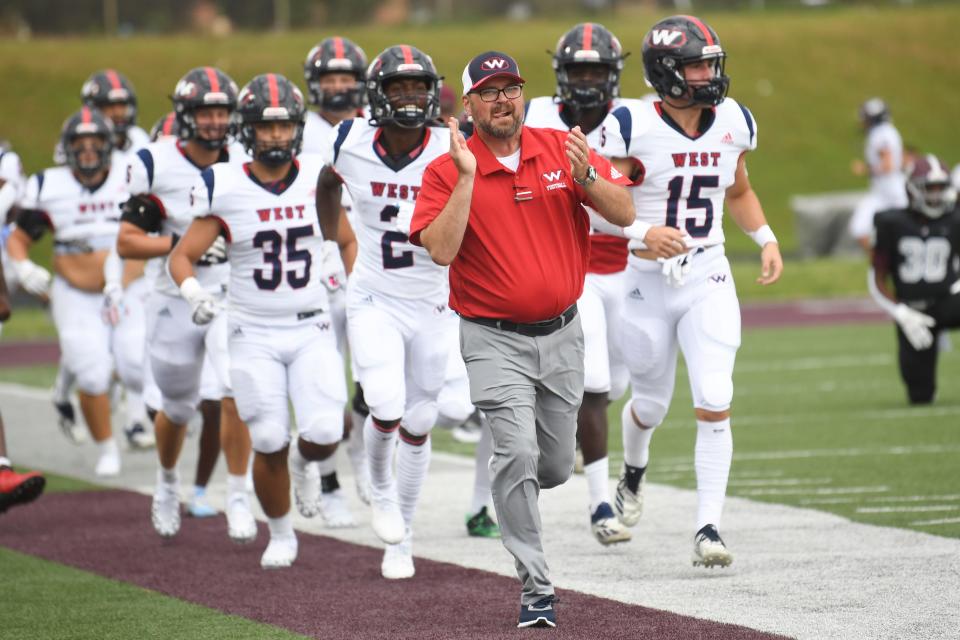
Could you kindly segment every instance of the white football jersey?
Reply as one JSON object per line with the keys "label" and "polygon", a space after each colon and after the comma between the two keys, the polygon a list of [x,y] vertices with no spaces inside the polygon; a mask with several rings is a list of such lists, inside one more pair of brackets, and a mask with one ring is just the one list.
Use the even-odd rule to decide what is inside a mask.
{"label": "white football jersey", "polygon": [[397,230],[395,219],[400,206],[413,206],[420,189],[423,173],[430,162],[449,151],[449,131],[440,127],[426,127],[422,144],[397,164],[393,165],[378,141],[382,129],[371,126],[363,117],[341,122],[331,133],[333,142],[326,150],[325,162],[333,167],[350,194],[353,205],[354,230],[358,243],[358,253],[350,281],[366,289],[389,296],[410,299],[422,299],[442,295],[446,289],[447,269],[434,263],[425,249],[411,244],[406,234]]}
{"label": "white football jersey", "polygon": [[661,109],[661,101],[642,102],[613,110],[604,121],[606,140],[599,152],[608,157],[631,157],[642,165],[644,176],[641,184],[631,189],[638,220],[657,226],[672,226],[686,232],[690,237],[687,241],[688,247],[710,246],[724,243],[722,221],[725,192],[734,182],[740,155],[757,147],[757,126],[750,110],[727,97],[713,112],[713,122],[696,138],[689,137]]}
{"label": "white football jersey", "polygon": [[[184,234],[193,219],[190,198],[191,191],[203,169],[194,163],[187,157],[180,141],[173,138],[164,138],[150,144],[137,152],[127,168],[127,188],[130,194],[149,194],[157,198],[163,205],[165,213],[160,235]],[[229,275],[229,266],[225,263],[197,267],[197,279],[208,291],[220,293],[226,285]],[[156,280],[156,290],[167,295],[179,297],[179,290],[164,268],[159,270]],[[224,151],[221,163],[233,156]],[[244,158],[237,158],[238,163]]]}
{"label": "white football jersey", "polygon": [[31,176],[28,180],[20,204],[22,208],[39,210],[45,212],[53,232],[55,254],[109,249],[115,242],[119,228],[120,206],[129,198],[122,165],[112,165],[107,177],[99,187],[91,191],[77,180],[70,168],[66,166],[52,167]]}
{"label": "white football jersey", "polygon": [[18,154],[11,150],[4,151],[0,149],[0,179],[5,183],[12,183],[17,188],[18,199],[21,194],[26,179],[23,173],[22,163]]}
{"label": "white football jersey", "polygon": [[[884,122],[870,128],[866,137],[864,151],[864,157],[871,173],[870,189],[871,193],[880,197],[884,205],[880,208],[897,208],[906,206],[907,202],[905,190],[905,177],[901,170],[903,159],[903,143],[899,133],[892,123]],[[881,153],[884,149],[888,150],[895,169],[890,173],[881,175]]]}
{"label": "white football jersey", "polygon": [[327,292],[319,276],[322,238],[315,203],[317,181],[323,162],[316,154],[305,154],[297,158],[295,178],[271,189],[260,183],[249,170],[249,165],[238,163],[217,163],[203,172],[192,189],[193,215],[197,217],[210,216],[217,218],[227,235],[230,278],[227,297],[231,321],[261,325],[295,325],[305,317],[301,314],[320,310],[329,311]]}

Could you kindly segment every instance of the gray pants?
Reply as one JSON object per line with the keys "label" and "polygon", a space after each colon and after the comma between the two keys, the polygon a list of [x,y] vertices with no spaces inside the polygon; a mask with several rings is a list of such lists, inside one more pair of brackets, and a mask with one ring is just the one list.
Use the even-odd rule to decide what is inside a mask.
{"label": "gray pants", "polygon": [[461,320],[460,330],[461,350],[467,369],[473,403],[485,413],[492,431],[494,450],[490,465],[492,494],[504,546],[513,555],[522,585],[521,605],[530,604],[554,592],[541,542],[541,521],[538,506],[539,490],[559,486],[570,477],[574,466],[576,421],[584,386],[584,341],[578,315],[570,324],[548,336],[529,337]]}

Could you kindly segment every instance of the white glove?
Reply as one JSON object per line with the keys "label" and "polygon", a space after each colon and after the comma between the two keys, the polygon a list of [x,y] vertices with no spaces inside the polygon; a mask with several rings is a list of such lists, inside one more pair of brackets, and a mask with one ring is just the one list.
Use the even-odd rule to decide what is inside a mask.
{"label": "white glove", "polygon": [[342,287],[346,280],[345,268],[343,263],[338,244],[335,241],[327,240],[322,243],[320,250],[321,261],[320,274],[322,280],[329,292],[333,292]]}
{"label": "white glove", "polygon": [[925,350],[931,347],[933,343],[933,335],[931,330],[936,324],[935,319],[900,302],[893,311],[893,317],[902,330],[910,344],[918,351]]}
{"label": "white glove", "polygon": [[409,236],[415,205],[409,202],[397,202],[398,213],[395,219],[395,226],[396,230],[408,236]]}
{"label": "white glove", "polygon": [[657,260],[662,266],[662,273],[671,287],[678,288],[682,286],[685,282],[685,278],[690,271],[692,262],[689,254],[681,254],[670,258],[657,258]]}
{"label": "white glove", "polygon": [[192,319],[195,324],[202,325],[208,324],[221,310],[221,306],[212,294],[205,290],[195,277],[189,277],[182,282],[180,286],[180,291],[183,298],[191,305],[192,311]]}
{"label": "white glove", "polygon": [[104,304],[102,312],[103,321],[110,326],[117,326],[123,314],[123,290],[122,286],[112,283],[108,283],[104,288]]}
{"label": "white glove", "polygon": [[46,295],[49,289],[51,280],[51,273],[28,259],[15,261],[11,264],[21,287],[30,294],[38,296]]}
{"label": "white glove", "polygon": [[210,265],[223,264],[227,259],[227,246],[226,241],[223,236],[218,235],[216,239],[199,259],[197,264],[204,265]]}

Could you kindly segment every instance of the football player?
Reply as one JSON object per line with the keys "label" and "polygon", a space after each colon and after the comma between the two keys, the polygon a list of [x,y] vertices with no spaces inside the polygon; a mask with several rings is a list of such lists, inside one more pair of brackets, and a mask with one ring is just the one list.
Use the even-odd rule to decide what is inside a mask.
{"label": "football player", "polygon": [[[112,476],[120,472],[119,448],[112,435],[109,390],[113,374],[112,329],[102,321],[104,263],[110,247],[116,240],[121,204],[128,198],[123,169],[111,162],[114,135],[110,122],[95,109],[84,107],[65,121],[62,129],[61,144],[66,156],[66,164],[39,172],[29,178],[16,220],[16,228],[7,239],[7,249],[19,283],[29,293],[43,297],[49,294],[53,319],[58,331],[64,367],[75,380],[79,391],[81,411],[100,452],[96,468],[97,475]],[[54,238],[53,268],[57,276],[50,288],[50,274],[28,258],[28,248],[49,230]]]}
{"label": "football player", "polygon": [[888,106],[882,99],[875,97],[864,102],[859,111],[859,117],[866,136],[864,151],[865,162],[857,160],[851,165],[854,174],[870,176],[869,194],[858,203],[849,222],[849,232],[867,252],[871,251],[870,240],[873,227],[873,219],[876,212],[888,209],[899,209],[907,206],[903,168],[904,164],[904,147],[900,134],[893,124]]}
{"label": "football player", "polygon": [[[909,403],[919,405],[932,403],[936,393],[937,338],[943,330],[960,327],[960,215],[956,208],[957,195],[946,166],[935,155],[920,155],[907,169],[906,188],[908,207],[880,212],[874,219],[875,235],[868,286],[875,300],[896,321],[900,374],[906,387]],[[892,280],[893,288],[887,283]]]}
{"label": "football player", "polygon": [[[609,488],[609,460],[607,456],[607,405],[625,393],[629,375],[622,357],[618,336],[624,272],[627,260],[627,241],[621,234],[611,235],[593,230],[590,237],[590,259],[583,293],[578,302],[584,332],[584,395],[578,418],[577,438],[583,455],[584,469],[589,491],[588,513],[595,538],[604,545],[629,541],[632,533],[616,518],[610,505]],[[619,40],[602,25],[588,22],[576,25],[559,38],[553,57],[553,67],[557,82],[556,95],[533,98],[527,108],[525,122],[526,126],[551,128],[566,131],[578,125],[584,133],[591,147],[602,152],[606,134],[602,123],[612,109],[635,101],[625,101],[619,98],[619,87],[624,57]]]}
{"label": "football player", "polygon": [[[254,77],[239,94],[238,112],[241,118],[240,139],[253,161],[245,164],[215,165],[204,171],[192,194],[195,219],[170,258],[170,273],[193,310],[193,322],[206,325],[216,315],[221,302],[197,281],[193,265],[223,233],[227,236],[230,279],[228,291],[230,372],[240,414],[250,428],[255,453],[254,480],[257,495],[269,521],[270,541],[260,561],[264,568],[290,567],[298,552],[290,512],[290,477],[287,460],[302,477],[307,461],[332,457],[342,436],[342,416],[347,397],[343,365],[330,315],[326,289],[340,287],[340,279],[320,279],[328,273],[321,257],[325,241],[318,228],[314,192],[322,161],[316,154],[297,159],[302,141],[305,107],[301,92],[285,77],[271,73]],[[301,484],[296,497],[305,516],[315,514],[318,495],[304,495]],[[290,454],[288,397],[294,408],[299,436]],[[342,271],[337,250],[332,251],[336,274]]]}
{"label": "football player", "polygon": [[[22,164],[18,154],[11,149],[6,141],[0,141],[0,265],[4,270],[3,284],[8,291],[12,291],[17,285],[16,279],[5,248],[7,239],[15,227],[14,217],[16,213],[16,204],[21,197],[26,180],[23,173]],[[0,330],[2,330],[2,321],[0,321]]]}
{"label": "football player", "polygon": [[138,114],[136,93],[130,81],[122,74],[113,69],[107,69],[93,73],[82,86],[81,97],[83,104],[97,109],[110,120],[114,128],[114,149],[125,154],[132,154],[150,142],[148,134],[136,124]]}
{"label": "football player", "polygon": [[[341,183],[347,187],[353,203],[359,251],[347,294],[348,331],[355,369],[370,413],[364,425],[364,438],[371,480],[372,524],[377,536],[387,544],[381,568],[382,575],[390,580],[414,576],[411,526],[418,496],[430,462],[429,434],[437,419],[437,397],[444,381],[451,340],[442,338],[458,329],[455,317],[446,305],[446,269],[434,264],[425,250],[410,244],[406,233],[425,166],[450,148],[446,131],[431,125],[439,115],[439,77],[430,56],[409,45],[394,45],[379,53],[367,70],[367,92],[371,115],[369,121],[360,117],[341,122],[334,131],[317,187],[317,206],[324,238],[337,237]],[[336,244],[328,241],[325,252],[337,251]],[[397,452],[396,479],[392,466]]]}
{"label": "football player", "polygon": [[[251,450],[248,430],[238,416],[229,386],[225,317],[208,325],[198,326],[191,321],[192,309],[163,267],[159,268],[147,309],[147,335],[151,378],[147,387],[147,403],[157,409],[155,424],[159,466],[152,508],[152,524],[162,537],[174,537],[180,528],[179,474],[176,466],[188,423],[203,396],[203,369],[218,387],[213,396],[221,401],[220,437],[228,469],[227,521],[229,538],[239,543],[253,541],[257,527],[251,513],[246,488],[246,474]],[[167,256],[192,221],[190,191],[202,170],[216,163],[231,161],[227,148],[237,97],[237,86],[225,73],[212,67],[199,67],[188,72],[177,84],[172,98],[179,125],[179,138],[163,138],[138,151],[127,172],[128,189],[133,196],[125,203],[117,247],[122,258],[150,259]],[[223,240],[214,244],[197,266],[197,279],[215,298],[223,298],[229,274]],[[151,398],[153,384],[158,388],[160,398]],[[206,356],[212,366],[204,367]]]}
{"label": "football player", "polygon": [[[302,152],[322,154],[332,129],[343,120],[360,115],[366,102],[366,93],[364,83],[367,58],[363,50],[351,40],[334,35],[323,40],[309,51],[304,62],[304,76],[308,89],[308,101],[314,108],[307,111]],[[367,415],[362,389],[356,382],[353,406],[344,416],[344,430],[346,441],[346,451],[353,467],[358,495],[364,503],[369,503],[369,483],[364,450],[362,425]],[[352,526],[353,520],[343,503],[332,495],[339,484],[336,475],[336,458],[323,461],[319,471],[324,489],[321,498],[321,505],[328,525]],[[341,195],[342,215],[337,237],[347,274],[351,272],[356,256],[356,238],[347,219],[352,208],[349,194],[345,189]],[[348,338],[346,326],[346,289],[342,287],[329,293],[332,314],[342,356],[346,355]]]}
{"label": "football player", "polygon": [[696,16],[674,16],[656,23],[643,40],[642,55],[646,79],[661,99],[615,109],[606,119],[607,138],[604,153],[621,158],[617,167],[638,184],[632,190],[638,220],[625,231],[631,239],[622,316],[622,345],[631,378],[632,399],[625,404],[622,416],[625,467],[617,488],[615,509],[622,523],[633,527],[642,515],[642,488],[652,434],[665,418],[673,394],[678,348],[682,351],[688,368],[697,426],[694,460],[698,497],[693,566],[728,566],[733,560],[718,532],[732,457],[730,410],[733,397],[732,372],[741,337],[739,302],[724,248],[722,217],[725,205],[736,223],[761,247],[761,285],[777,282],[783,267],[778,244],[747,176],[745,154],[757,147],[757,125],[749,109],[726,97],[730,82],[725,73],[726,54],[715,31]]}

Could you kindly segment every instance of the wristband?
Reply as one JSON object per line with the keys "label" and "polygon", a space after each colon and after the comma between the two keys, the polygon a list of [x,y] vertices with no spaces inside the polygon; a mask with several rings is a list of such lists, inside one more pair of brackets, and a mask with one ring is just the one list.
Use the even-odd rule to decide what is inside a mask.
{"label": "wristband", "polygon": [[633,223],[623,229],[624,236],[630,239],[641,241],[644,241],[646,235],[653,225],[649,223],[639,220],[635,220]]}
{"label": "wristband", "polygon": [[762,248],[769,243],[778,243],[777,239],[772,230],[768,224],[765,224],[756,230],[748,233],[755,243]]}

